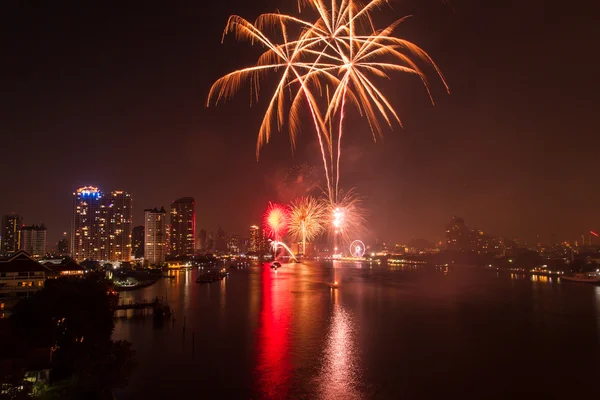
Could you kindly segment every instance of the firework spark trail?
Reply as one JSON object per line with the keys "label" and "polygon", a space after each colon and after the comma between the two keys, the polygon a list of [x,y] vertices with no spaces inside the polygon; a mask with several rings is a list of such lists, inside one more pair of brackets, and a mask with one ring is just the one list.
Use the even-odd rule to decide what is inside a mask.
{"label": "firework spark trail", "polygon": [[306,242],[315,240],[323,231],[326,223],[327,209],[324,202],[312,197],[301,197],[293,201],[290,206],[290,212],[289,233],[295,241],[302,241],[302,253],[306,255]]}
{"label": "firework spark trail", "polygon": [[334,239],[335,245],[345,247],[356,238],[360,237],[365,233],[366,219],[366,212],[363,205],[363,199],[356,194],[353,190],[346,192],[340,191],[339,195],[338,202],[334,203],[329,201],[325,201],[326,213],[331,219],[330,230],[330,234]]}
{"label": "firework spark trail", "polygon": [[[393,31],[407,18],[402,18],[382,29],[375,29],[371,16],[373,10],[387,4],[388,0],[373,0],[363,5],[355,0],[332,0],[330,8],[323,0],[299,0],[299,9],[307,6],[316,11],[318,17],[314,23],[289,15],[273,13],[261,15],[253,24],[238,16],[230,17],[224,33],[234,32],[238,39],[243,38],[259,43],[266,48],[255,66],[235,71],[217,80],[209,92],[208,103],[213,99],[215,103],[232,96],[240,87],[243,80],[250,79],[251,93],[258,97],[260,76],[265,72],[283,69],[283,73],[271,97],[260,128],[257,143],[257,156],[262,146],[269,141],[274,123],[279,131],[285,123],[285,93],[288,89],[292,102],[288,112],[288,123],[290,139],[293,149],[299,130],[299,109],[303,97],[307,102],[320,147],[328,188],[328,196],[331,203],[338,203],[343,126],[347,102],[356,107],[360,114],[367,119],[374,140],[382,136],[378,115],[391,127],[393,119],[401,125],[400,118],[388,100],[369,77],[389,78],[388,72],[393,71],[415,74],[421,79],[432,101],[430,87],[425,75],[416,62],[419,61],[434,68],[447,90],[447,85],[440,70],[426,52],[411,42],[392,36]],[[262,30],[267,27],[278,27],[284,41],[276,45]],[[297,38],[290,40],[287,25],[294,25],[301,31]],[[326,108],[320,107],[318,97],[323,97],[323,86],[327,95]],[[331,128],[333,119],[340,121],[336,135]],[[333,88],[333,94],[329,98],[329,87]]]}
{"label": "firework spark trail", "polygon": [[274,253],[274,258],[276,258],[277,251],[280,247],[283,248],[289,253],[290,257],[297,261],[297,259],[290,248],[283,242],[279,241],[272,241],[271,244],[272,249]]}
{"label": "firework spark trail", "polygon": [[289,211],[285,206],[275,203],[270,202],[262,220],[270,238],[276,241],[280,241],[287,232],[289,225]]}

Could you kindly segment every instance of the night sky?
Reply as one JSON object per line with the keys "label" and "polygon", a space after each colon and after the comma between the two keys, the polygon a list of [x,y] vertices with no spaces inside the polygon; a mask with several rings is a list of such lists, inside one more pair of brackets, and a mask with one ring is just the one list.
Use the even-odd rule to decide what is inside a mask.
{"label": "night sky", "polygon": [[[242,91],[230,102],[206,109],[206,97],[211,83],[226,72],[254,63],[261,50],[229,37],[221,45],[221,34],[228,16],[235,13],[253,20],[260,12],[294,12],[296,1],[270,0],[83,2],[5,0],[0,4],[2,58],[0,80],[1,173],[0,214],[15,212],[23,215],[25,224],[46,223],[51,246],[69,228],[74,188],[93,184],[107,191],[118,189],[129,191],[134,198],[134,225],[143,224],[142,209],[169,204],[176,198],[193,195],[197,200],[197,227],[246,235],[248,225],[258,222],[268,200],[286,200],[296,189],[283,185],[289,168],[304,164],[322,167],[308,123],[293,155],[286,131],[277,134],[256,162],[255,142],[265,102],[249,107],[249,91]],[[350,116],[342,162],[342,187],[354,187],[367,199],[373,236],[404,242],[413,238],[442,239],[446,223],[454,214],[464,217],[468,225],[490,233],[532,241],[538,233],[544,241],[574,239],[590,229],[600,229],[598,167],[600,114],[597,99],[600,92],[597,15],[589,2],[451,0],[449,5],[439,0],[410,0],[394,2],[394,10],[375,13],[379,25],[405,14],[415,15],[396,32],[426,49],[445,74],[452,92],[449,96],[431,73],[435,107],[416,78],[395,74],[383,86],[403,120],[404,128],[385,129],[385,143],[373,143],[366,122]]]}

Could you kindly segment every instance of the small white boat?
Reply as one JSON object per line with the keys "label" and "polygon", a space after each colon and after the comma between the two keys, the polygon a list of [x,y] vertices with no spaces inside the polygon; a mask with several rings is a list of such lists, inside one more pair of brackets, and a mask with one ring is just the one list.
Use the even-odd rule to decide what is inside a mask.
{"label": "small white boat", "polygon": [[339,285],[338,281],[333,281],[335,282],[332,282],[328,284],[331,289],[336,289],[340,286]]}
{"label": "small white boat", "polygon": [[595,273],[591,272],[592,273],[576,273],[572,275],[563,275],[559,278],[562,280],[574,282],[590,283],[595,284],[600,284],[600,274]]}

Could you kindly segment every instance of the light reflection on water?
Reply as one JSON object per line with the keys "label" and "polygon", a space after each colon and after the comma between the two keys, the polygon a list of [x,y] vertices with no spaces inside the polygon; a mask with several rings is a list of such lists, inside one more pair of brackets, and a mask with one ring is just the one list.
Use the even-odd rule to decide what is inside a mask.
{"label": "light reflection on water", "polygon": [[357,355],[357,347],[353,322],[349,313],[345,311],[339,303],[339,294],[338,290],[331,290],[331,297],[333,301],[333,308],[329,332],[327,334],[327,341],[320,378],[320,398],[327,399],[357,399],[361,397],[357,389],[359,377]]}
{"label": "light reflection on water", "polygon": [[[117,320],[114,337],[131,341],[138,354],[138,366],[127,389],[117,392],[117,399],[188,398],[218,398],[263,399],[296,398],[319,399],[394,398],[436,398],[440,395],[459,395],[465,387],[482,398],[496,398],[486,391],[490,387],[498,387],[498,395],[505,399],[521,392],[522,388],[545,377],[549,364],[555,374],[566,378],[551,385],[534,385],[540,398],[558,393],[571,393],[572,385],[560,385],[570,379],[588,379],[595,365],[594,354],[600,354],[600,287],[561,284],[557,279],[534,279],[519,274],[493,273],[458,267],[446,268],[403,266],[386,267],[349,264],[286,264],[277,272],[263,266],[230,271],[231,275],[219,283],[195,284],[195,278],[202,270],[176,272],[176,279],[161,280],[143,290],[121,293],[125,301],[166,297],[177,319],[154,327],[152,317]],[[565,351],[572,342],[582,343],[590,356],[583,360],[577,352]],[[341,283],[339,289],[333,290],[326,284],[335,280]],[[507,368],[513,371],[513,379],[506,379]],[[190,340],[195,334],[195,354]],[[186,333],[181,332],[184,318],[186,322]],[[169,382],[168,386],[148,382]]]}

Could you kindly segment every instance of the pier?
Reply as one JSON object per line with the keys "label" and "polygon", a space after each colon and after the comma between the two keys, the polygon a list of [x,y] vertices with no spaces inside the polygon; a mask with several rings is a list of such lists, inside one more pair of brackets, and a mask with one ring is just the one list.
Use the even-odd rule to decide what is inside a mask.
{"label": "pier", "polygon": [[156,299],[154,301],[150,302],[144,299],[143,301],[139,302],[134,302],[130,301],[129,303],[125,303],[125,302],[118,304],[115,310],[139,310],[149,308],[153,308],[159,305],[162,305],[162,302],[160,300]]}
{"label": "pier", "polygon": [[171,312],[169,306],[164,302],[157,298],[152,301],[143,300],[135,302],[131,301],[127,303],[123,302],[119,303],[115,308],[115,316],[128,318],[135,317],[142,317],[148,315],[147,310],[150,310],[155,317],[167,317],[171,316]]}

